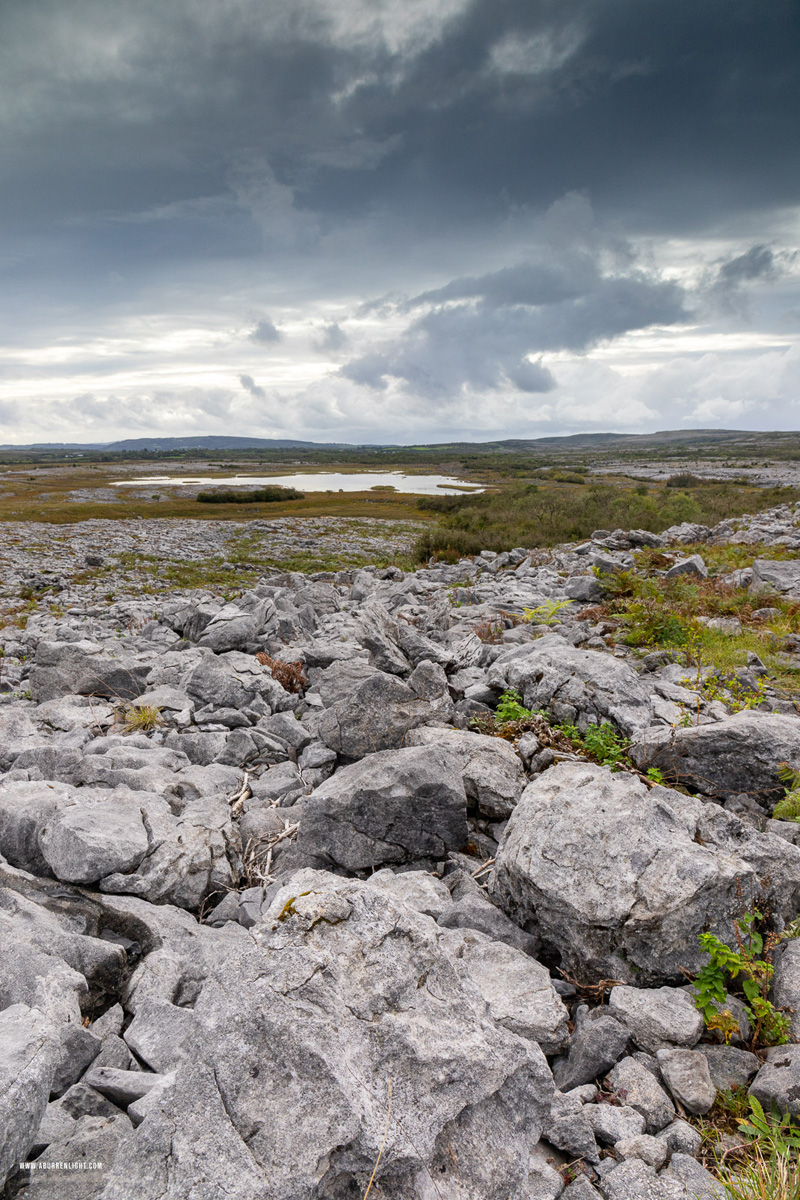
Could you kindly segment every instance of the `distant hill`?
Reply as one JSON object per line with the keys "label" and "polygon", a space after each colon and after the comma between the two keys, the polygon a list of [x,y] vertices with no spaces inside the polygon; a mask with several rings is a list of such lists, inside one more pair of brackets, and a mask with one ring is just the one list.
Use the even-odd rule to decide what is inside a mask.
{"label": "distant hill", "polygon": [[148,437],[101,443],[43,443],[19,445],[5,444],[0,446],[1,450],[101,450],[113,452],[168,451],[186,449],[232,450],[241,449],[301,449],[338,449],[351,448],[345,443],[324,443],[287,439],[269,439],[227,436],[196,436],[198,437],[172,438]]}
{"label": "distant hill", "polygon": [[202,451],[274,450],[371,452],[454,452],[466,454],[495,453],[527,453],[544,455],[554,452],[648,452],[701,452],[714,446],[724,447],[728,450],[738,447],[754,452],[761,448],[775,452],[789,443],[796,443],[800,435],[797,431],[753,431],[718,429],[682,429],[640,434],[598,432],[528,438],[491,439],[484,441],[451,440],[447,442],[402,444],[392,443],[359,444],[338,442],[322,443],[309,440],[224,436],[154,437],[131,438],[109,442],[13,444],[0,445],[0,451],[98,452],[126,454]]}

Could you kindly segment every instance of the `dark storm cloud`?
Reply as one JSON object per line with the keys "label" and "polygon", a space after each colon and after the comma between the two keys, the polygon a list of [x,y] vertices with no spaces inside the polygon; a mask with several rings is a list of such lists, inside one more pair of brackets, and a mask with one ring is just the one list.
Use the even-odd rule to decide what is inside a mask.
{"label": "dark storm cloud", "polygon": [[[299,1],[290,6],[253,0],[150,0],[111,6],[101,0],[20,0],[4,6],[0,26],[6,95],[0,116],[6,214],[25,224],[33,217],[157,211],[230,191],[232,178],[258,160],[268,163],[278,187],[290,188],[295,208],[334,218],[382,209],[426,225],[483,217],[512,205],[546,206],[569,189],[586,188],[602,212],[625,212],[642,227],[701,224],[720,211],[796,201],[800,189],[798,7],[790,0],[649,0],[487,0],[427,6],[430,35],[401,36],[410,6],[399,1],[377,7],[363,0]],[[219,212],[219,226],[235,218]]]}
{"label": "dark storm cloud", "polygon": [[[0,343],[38,351],[16,378],[64,376],[62,393],[51,383],[52,404],[90,389],[99,404],[75,419],[110,422],[118,396],[130,394],[133,418],[157,425],[167,411],[189,414],[204,387],[238,412],[263,411],[276,386],[307,390],[333,423],[365,403],[402,425],[468,396],[499,392],[549,396],[540,407],[563,408],[568,368],[555,362],[638,330],[683,324],[698,299],[731,330],[748,321],[747,297],[772,295],[773,311],[797,307],[790,286],[777,213],[800,203],[800,6],[793,0],[392,0],[7,0],[0,8],[0,264],[8,299],[0,307]],[[340,373],[310,384],[321,353],[349,360]],[[724,421],[719,388],[710,384],[697,409]],[[159,404],[147,409],[135,397],[158,392]],[[290,328],[279,355],[264,351]],[[675,251],[669,275],[655,269]],[[630,420],[651,419],[632,403]],[[105,392],[96,378],[114,367]],[[776,367],[776,390],[791,387]]]}
{"label": "dark storm cloud", "polygon": [[262,344],[273,344],[282,341],[282,335],[280,331],[272,321],[268,318],[263,318],[257,322],[255,327],[248,336],[251,341]]}

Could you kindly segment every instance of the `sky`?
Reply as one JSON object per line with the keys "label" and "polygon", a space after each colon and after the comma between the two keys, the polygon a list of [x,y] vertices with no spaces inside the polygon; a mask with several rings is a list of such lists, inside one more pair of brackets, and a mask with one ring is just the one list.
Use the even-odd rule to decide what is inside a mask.
{"label": "sky", "polygon": [[134,0],[3,0],[0,26],[0,442],[105,441],[128,437],[218,434],[361,443],[409,443],[685,428],[800,429],[800,3],[796,0]]}

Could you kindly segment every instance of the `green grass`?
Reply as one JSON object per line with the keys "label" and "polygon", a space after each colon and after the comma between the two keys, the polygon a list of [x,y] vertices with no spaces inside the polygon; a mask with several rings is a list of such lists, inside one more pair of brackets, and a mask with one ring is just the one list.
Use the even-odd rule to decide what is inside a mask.
{"label": "green grass", "polygon": [[513,484],[474,496],[422,497],[417,502],[419,512],[439,515],[438,523],[423,532],[417,550],[421,559],[434,555],[450,561],[488,549],[500,551],[518,547],[548,546],[587,538],[595,529],[640,528],[655,532],[685,521],[713,525],[721,520],[800,500],[800,490],[792,488],[758,488],[730,483],[705,485],[688,491],[658,485],[648,488],[638,484],[590,482],[563,486],[550,481]]}

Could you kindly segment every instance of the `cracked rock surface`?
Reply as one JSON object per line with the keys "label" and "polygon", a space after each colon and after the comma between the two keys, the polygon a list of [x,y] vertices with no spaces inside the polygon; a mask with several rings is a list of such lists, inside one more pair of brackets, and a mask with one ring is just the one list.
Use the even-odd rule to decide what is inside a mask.
{"label": "cracked rock surface", "polygon": [[[795,1041],[757,1057],[746,1050],[746,1022],[730,1047],[713,1044],[683,975],[704,965],[696,934],[709,929],[732,945],[743,891],[763,896],[777,930],[800,909],[800,852],[785,821],[770,820],[782,760],[800,759],[800,717],[784,700],[738,715],[691,683],[670,656],[642,658],[614,641],[592,610],[599,572],[628,569],[642,545],[658,549],[679,566],[689,541],[789,543],[794,513],[781,510],[711,530],[617,531],[545,554],[523,549],[405,572],[394,566],[306,574],[266,569],[249,589],[136,592],[115,576],[113,599],[73,570],[105,535],[109,562],[142,546],[141,523],[100,522],[31,531],[47,546],[38,555],[0,530],[7,581],[32,587],[40,599],[0,631],[0,1161],[9,1199],[151,1200],[359,1200],[374,1173],[374,1200],[555,1200],[559,1196],[684,1200],[718,1193],[697,1159],[697,1132],[679,1114],[705,1112],[730,1081],[796,1114],[800,1047]],[[621,771],[590,761],[552,728],[608,723],[632,745]],[[491,736],[499,695],[510,687],[543,716],[527,730]],[[800,1012],[796,943],[786,944],[775,975],[775,1002]],[[748,577],[756,589],[800,590],[792,563],[772,564],[767,548]],[[223,553],[228,531],[207,522],[183,529],[185,557]],[[66,1176],[17,1168],[31,1157],[46,1163],[98,1159],[104,1169]],[[178,523],[151,522],[154,552],[177,553]],[[682,790],[648,779],[647,768],[671,763]],[[288,525],[253,522],[265,536],[291,541]],[[522,617],[552,601],[555,617],[539,626]],[[578,1157],[585,1173],[566,1187],[563,1165]]]}

